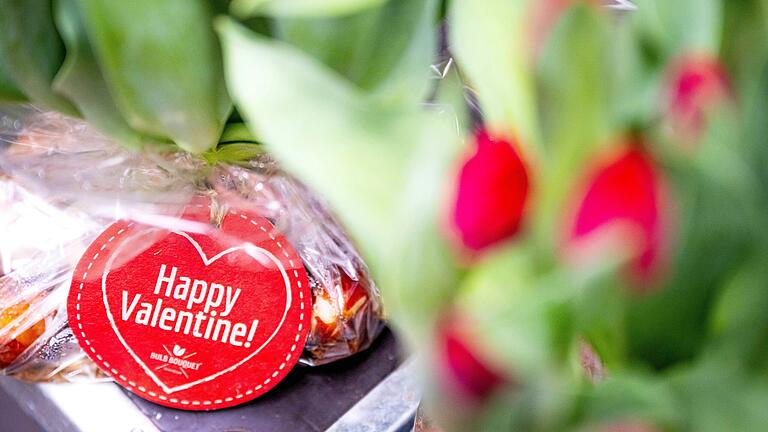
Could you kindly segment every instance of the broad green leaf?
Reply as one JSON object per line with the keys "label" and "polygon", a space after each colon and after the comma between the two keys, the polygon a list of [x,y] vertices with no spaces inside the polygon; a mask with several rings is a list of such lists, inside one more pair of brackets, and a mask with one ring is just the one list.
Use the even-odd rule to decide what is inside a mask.
{"label": "broad green leaf", "polygon": [[[380,100],[396,103],[401,102],[421,102],[427,97],[432,83],[430,67],[437,51],[437,28],[435,24],[439,0],[406,0],[405,16],[401,16],[402,6],[391,0],[392,5],[401,6],[400,13],[390,12],[389,25],[381,30],[380,34],[391,32],[405,36],[407,43],[403,43],[402,36],[399,38],[400,44],[396,45],[394,38],[386,38],[383,44],[380,36],[378,40],[378,53],[369,61],[370,76],[381,76],[374,90]],[[393,53],[393,47],[400,48]],[[394,23],[401,25],[396,27]]]}
{"label": "broad green leaf", "polygon": [[[764,375],[747,374],[745,370],[731,363],[704,359],[690,368],[684,368],[670,380],[681,404],[680,410],[685,414],[683,426],[679,430],[709,432],[732,431],[756,431],[765,430],[768,425],[768,411],[764,408],[768,402],[768,383]],[[738,397],[723,397],[723,395],[738,395]]]}
{"label": "broad green leaf", "polygon": [[223,144],[235,142],[257,142],[255,138],[248,128],[246,124],[241,122],[233,122],[226,125],[220,137],[220,144]]}
{"label": "broad green leaf", "polygon": [[207,151],[202,156],[209,164],[224,163],[237,163],[250,161],[259,155],[264,153],[264,147],[258,144],[251,142],[233,142],[221,145],[218,148]]}
{"label": "broad green leaf", "polygon": [[132,130],[116,107],[95,58],[86,34],[79,8],[76,0],[58,0],[54,6],[56,24],[67,48],[65,61],[53,82],[53,89],[65,96],[75,104],[85,119],[105,133],[117,139],[123,144],[133,147],[139,146],[143,140],[141,135]]}
{"label": "broad green leaf", "polygon": [[609,74],[607,48],[608,34],[604,17],[589,6],[580,5],[570,9],[554,28],[542,53],[539,70],[542,106],[542,120],[546,155],[542,159],[546,175],[541,177],[540,195],[534,221],[538,235],[552,244],[561,239],[557,228],[564,226],[563,216],[568,214],[569,197],[581,178],[586,161],[593,157],[596,151],[608,145],[609,127],[609,118],[607,78]]}
{"label": "broad green leaf", "polygon": [[[381,264],[377,265],[377,257],[372,257],[387,309],[405,342],[414,350],[423,344],[433,323],[450,302],[453,293],[458,287],[457,259],[438,222],[442,217],[437,213],[442,207],[442,194],[452,174],[451,169],[461,142],[455,134],[455,119],[453,115],[434,116],[417,112],[405,113],[400,119],[407,131],[402,136],[382,135],[378,144],[380,150],[397,141],[409,151],[407,163],[392,167],[391,193],[396,197],[395,208],[386,210],[391,218],[380,229],[389,235],[383,246]],[[362,203],[353,198],[338,206],[339,211]],[[366,181],[387,181],[379,174],[381,167],[378,172],[367,174]],[[338,180],[352,182],[362,178],[349,175]],[[397,186],[399,176],[402,183]]]}
{"label": "broad green leaf", "polygon": [[224,83],[219,45],[212,27],[212,9],[205,0],[137,0],[116,2],[104,0],[84,0],[81,4],[89,37],[111,93],[124,117],[133,128],[147,134],[169,138],[182,148],[191,152],[199,153],[215,146],[231,107]]}
{"label": "broad green leaf", "polygon": [[[332,202],[344,201],[356,195],[359,189],[364,188],[367,194],[355,199],[371,201],[353,211],[362,214],[356,217],[342,213],[342,217],[349,217],[352,231],[362,234],[366,244],[381,245],[386,234],[372,227],[383,227],[390,216],[386,210],[394,207],[396,198],[392,191],[400,188],[389,183],[400,174],[390,171],[406,162],[406,152],[401,143],[391,142],[386,150],[378,147],[378,134],[392,126],[397,113],[381,113],[368,107],[361,91],[328,70],[319,68],[317,64],[289,46],[257,36],[229,21],[220,21],[219,29],[223,40],[228,83],[235,102],[255,135],[260,137],[290,169],[304,178],[307,183],[319,187],[342,174],[360,180],[354,183],[336,185],[326,197]],[[375,171],[381,180],[365,181]]]}
{"label": "broad green leaf", "polygon": [[759,92],[752,86],[760,81],[754,73],[760,73],[768,58],[768,45],[764,44],[768,30],[768,0],[743,0],[724,2],[721,59],[727,65],[734,89],[740,93],[740,98],[747,100],[756,96]]}
{"label": "broad green leaf", "polygon": [[[425,99],[429,84],[429,66],[436,51],[435,41],[436,33],[434,25],[438,2],[434,0],[392,0],[380,7],[345,17],[291,18],[275,20],[275,27],[278,37],[296,46],[346,77],[362,89],[378,93],[380,97],[392,100],[403,98],[419,101]],[[390,36],[382,39],[382,33]]]}
{"label": "broad green leaf", "polygon": [[232,12],[237,16],[266,15],[279,17],[286,16],[337,16],[350,14],[381,5],[388,0],[265,0],[233,0],[231,7]]}
{"label": "broad green leaf", "polygon": [[539,142],[531,58],[528,39],[526,35],[529,2],[524,0],[454,0],[451,4],[449,19],[450,46],[458,61],[459,66],[466,75],[477,94],[487,122],[491,128],[512,134],[521,139],[524,147],[534,150]]}
{"label": "broad green leaf", "polygon": [[464,83],[453,59],[449,58],[443,62],[433,65],[433,72],[438,72],[440,76],[436,83],[435,92],[433,99],[431,103],[432,107],[445,112],[449,116],[455,117],[456,121],[456,131],[459,136],[469,136],[472,131],[473,121],[467,96]]}
{"label": "broad green leaf", "polygon": [[[552,317],[549,311],[556,309],[563,312],[558,306],[576,294],[569,294],[558,284],[536,275],[534,271],[536,266],[528,251],[517,244],[494,252],[475,265],[464,279],[456,300],[457,308],[472,317],[484,339],[493,345],[501,357],[521,376],[533,376],[552,364],[555,352],[553,328],[549,321]],[[563,313],[557,319],[568,319],[568,313]]]}
{"label": "broad green leaf", "polygon": [[0,62],[0,101],[22,101],[26,99],[23,93],[13,81],[6,69],[4,62]]}
{"label": "broad green leaf", "polygon": [[0,5],[0,53],[5,71],[18,88],[34,103],[43,108],[57,110],[69,115],[76,115],[77,111],[67,100],[54,93],[51,87],[51,83],[64,58],[64,49],[55,28],[52,15],[51,0],[1,0]]}
{"label": "broad green leaf", "polygon": [[768,148],[765,144],[765,138],[768,134],[768,124],[765,120],[765,114],[768,110],[768,61],[767,57],[753,69],[751,67],[749,73],[744,74],[751,79],[743,81],[750,83],[744,86],[744,116],[743,135],[742,139],[745,146],[744,157],[748,161],[752,171],[758,178],[757,192],[761,198],[762,206],[768,206]]}
{"label": "broad green leaf", "polygon": [[715,349],[726,351],[726,355],[736,355],[746,363],[750,360],[755,360],[755,356],[759,351],[766,352],[765,343],[768,339],[768,316],[765,312],[768,308],[768,292],[765,288],[765,282],[768,278],[768,270],[765,266],[765,261],[755,260],[736,272],[732,278],[723,288],[711,313],[710,329],[715,339]]}
{"label": "broad green leaf", "polygon": [[[646,373],[641,373],[633,371],[611,371],[605,380],[597,383],[584,391],[582,403],[580,407],[580,420],[583,424],[598,425],[624,421],[645,422],[662,427],[662,430],[679,430],[685,414],[682,410],[682,403],[672,387],[662,378]],[[583,430],[596,430],[589,428]]]}
{"label": "broad green leaf", "polygon": [[[607,369],[611,370],[625,366],[627,357],[625,320],[626,308],[625,304],[626,298],[625,288],[613,280],[616,278],[606,278],[602,280],[593,280],[591,284],[583,288],[581,293],[575,301],[576,321],[580,335],[587,341],[596,352]],[[575,285],[570,289],[578,289]]]}
{"label": "broad green leaf", "polygon": [[644,360],[657,367],[668,366],[676,362],[690,359],[702,351],[708,332],[710,311],[714,306],[718,289],[732,276],[733,269],[742,265],[753,247],[755,238],[750,229],[753,215],[748,207],[749,202],[742,192],[693,170],[670,171],[670,180],[674,187],[670,195],[675,198],[676,222],[667,236],[672,253],[668,277],[657,293],[631,302],[628,315],[628,340],[630,351],[635,358]]}
{"label": "broad green leaf", "polygon": [[[515,400],[506,400],[507,406],[492,408],[504,410],[505,416],[515,424],[502,430],[563,430],[557,425],[568,416],[569,406],[574,395],[568,388],[582,379],[581,369],[575,375],[568,362],[576,336],[572,301],[579,293],[561,273],[537,262],[536,256],[522,239],[516,244],[490,251],[474,264],[462,281],[454,300],[454,310],[474,329],[472,343],[484,348],[498,369],[502,367],[513,381],[511,392]],[[494,416],[501,413],[488,413]],[[483,419],[494,422],[498,420]]]}
{"label": "broad green leaf", "polygon": [[703,52],[716,53],[720,46],[722,27],[723,2],[719,0],[678,0],[674,1],[636,0],[638,10],[658,25],[659,35],[665,51],[672,54],[678,54],[682,52]]}
{"label": "broad green leaf", "polygon": [[[288,45],[256,35],[228,20],[217,23],[223,40],[228,83],[236,104],[256,136],[263,140],[285,167],[314,188],[328,200],[360,246],[385,294],[390,313],[399,316],[419,316],[415,311],[424,309],[423,319],[427,321],[456,281],[454,261],[436,228],[438,201],[446,172],[458,148],[458,139],[451,119],[422,111],[414,104],[399,106],[380,104],[344,79]],[[401,313],[409,307],[411,314]]]}
{"label": "broad green leaf", "polygon": [[763,26],[768,25],[768,0],[759,0],[760,6],[760,14],[763,21]]}
{"label": "broad green leaf", "polygon": [[711,311],[716,307],[722,288],[732,283],[734,272],[745,266],[757,251],[765,250],[766,239],[765,220],[765,203],[757,199],[762,189],[740,142],[738,131],[741,123],[730,121],[728,115],[712,117],[712,122],[699,142],[695,153],[684,164],[667,166],[671,205],[666,211],[674,214],[673,225],[667,230],[666,239],[672,252],[668,277],[658,294],[633,302],[630,306],[629,338],[634,355],[660,367],[692,358],[708,348]]}
{"label": "broad green leaf", "polygon": [[657,118],[662,101],[661,86],[667,76],[658,64],[662,59],[656,57],[646,40],[637,11],[620,16],[618,20],[612,19],[605,29],[603,44],[608,62],[603,69],[609,74],[605,84],[608,91],[609,117],[610,127],[626,128],[652,124]]}

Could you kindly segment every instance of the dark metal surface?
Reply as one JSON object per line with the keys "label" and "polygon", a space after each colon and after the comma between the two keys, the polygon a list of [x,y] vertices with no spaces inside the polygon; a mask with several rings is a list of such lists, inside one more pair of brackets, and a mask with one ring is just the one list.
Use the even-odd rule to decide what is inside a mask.
{"label": "dark metal surface", "polygon": [[304,432],[323,432],[334,423],[381,381],[397,368],[401,361],[399,349],[392,333],[386,330],[370,349],[353,357],[329,365],[313,368],[297,368],[281,383],[269,393],[252,402],[233,408],[208,413],[176,410],[159,406],[130,394],[131,398],[139,409],[163,432],[213,431],[230,432]]}
{"label": "dark metal surface", "polygon": [[0,431],[4,432],[8,431],[29,432],[45,432],[42,426],[38,424],[36,420],[26,414],[26,413],[13,397],[0,390]]}
{"label": "dark metal surface", "polygon": [[404,363],[382,381],[361,400],[333,424],[326,432],[408,432],[412,430],[420,399],[420,390],[416,378],[418,371],[417,362],[413,358]]}
{"label": "dark metal surface", "polygon": [[9,377],[0,377],[0,432],[69,432],[76,431],[76,427],[62,414],[54,403],[39,392],[37,386],[21,382]]}

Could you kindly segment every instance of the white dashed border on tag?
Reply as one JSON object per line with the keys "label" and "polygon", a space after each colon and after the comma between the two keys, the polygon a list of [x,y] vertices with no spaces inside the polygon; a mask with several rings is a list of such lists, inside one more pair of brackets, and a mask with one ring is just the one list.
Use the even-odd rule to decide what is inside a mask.
{"label": "white dashed border on tag", "polygon": [[91,259],[81,277],[76,296],[75,307],[77,326],[77,333],[80,338],[81,345],[84,344],[93,355],[98,362],[102,363],[106,372],[139,393],[143,393],[153,398],[172,403],[188,406],[200,406],[213,407],[224,404],[229,404],[234,401],[250,396],[272,382],[286,367],[288,363],[293,357],[297,348],[301,346],[300,340],[304,324],[305,312],[305,300],[302,282],[293,258],[289,254],[284,245],[276,239],[271,229],[267,229],[264,225],[244,214],[234,211],[230,211],[230,215],[239,217],[248,221],[268,235],[271,240],[276,244],[289,264],[298,287],[300,315],[296,334],[291,347],[284,360],[261,384],[236,395],[213,400],[188,400],[169,397],[150,390],[130,380],[110,365],[93,347],[83,328],[80,315],[82,291],[89,272],[100,255],[109,244],[118,238],[134,225],[132,221],[108,239],[101,246]]}

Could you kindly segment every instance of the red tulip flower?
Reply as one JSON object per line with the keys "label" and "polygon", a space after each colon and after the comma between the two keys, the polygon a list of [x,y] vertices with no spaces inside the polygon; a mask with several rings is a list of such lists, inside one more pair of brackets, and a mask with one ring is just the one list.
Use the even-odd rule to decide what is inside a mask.
{"label": "red tulip flower", "polygon": [[459,330],[459,325],[444,320],[436,336],[438,370],[441,386],[449,394],[462,401],[472,403],[479,403],[485,400],[503,385],[506,381],[503,375],[482,359],[480,355],[467,341],[472,340]]}
{"label": "red tulip flower", "polygon": [[685,141],[692,141],[698,138],[704,127],[708,111],[723,106],[730,98],[730,86],[726,71],[718,59],[714,56],[700,55],[692,55],[682,58],[674,64],[669,74],[667,119],[674,132]]}
{"label": "red tulip flower", "polygon": [[[634,282],[649,282],[657,275],[662,263],[665,244],[665,198],[664,187],[659,170],[649,155],[632,143],[618,154],[592,168],[589,175],[586,190],[577,209],[574,222],[570,230],[570,245],[573,251],[585,256],[596,253],[598,259],[617,253],[628,253],[631,257],[628,270]],[[614,248],[623,248],[620,252]]]}
{"label": "red tulip flower", "polygon": [[479,251],[513,236],[519,231],[529,190],[529,181],[526,167],[514,143],[502,138],[492,137],[484,130],[479,130],[475,136],[476,151],[462,164],[459,172],[455,203],[452,214],[452,223],[454,230],[464,247],[473,251]]}

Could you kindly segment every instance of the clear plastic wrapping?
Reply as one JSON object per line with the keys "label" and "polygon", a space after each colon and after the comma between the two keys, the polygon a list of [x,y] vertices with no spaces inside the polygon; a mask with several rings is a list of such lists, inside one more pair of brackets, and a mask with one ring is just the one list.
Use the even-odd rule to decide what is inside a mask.
{"label": "clear plastic wrapping", "polygon": [[[73,270],[84,250],[103,230],[116,220],[129,219],[145,225],[164,227],[175,225],[188,202],[202,196],[219,206],[250,210],[269,220],[299,254],[309,278],[313,296],[311,328],[300,363],[317,365],[344,358],[368,347],[383,327],[380,295],[354,247],[322,200],[285,172],[266,153],[246,163],[209,165],[201,159],[182,153],[125,150],[85,124],[53,113],[27,108],[0,111],[0,373],[35,381],[90,379],[105,377],[79,348],[67,324],[66,301]],[[215,212],[211,210],[211,226],[215,227]]]}

